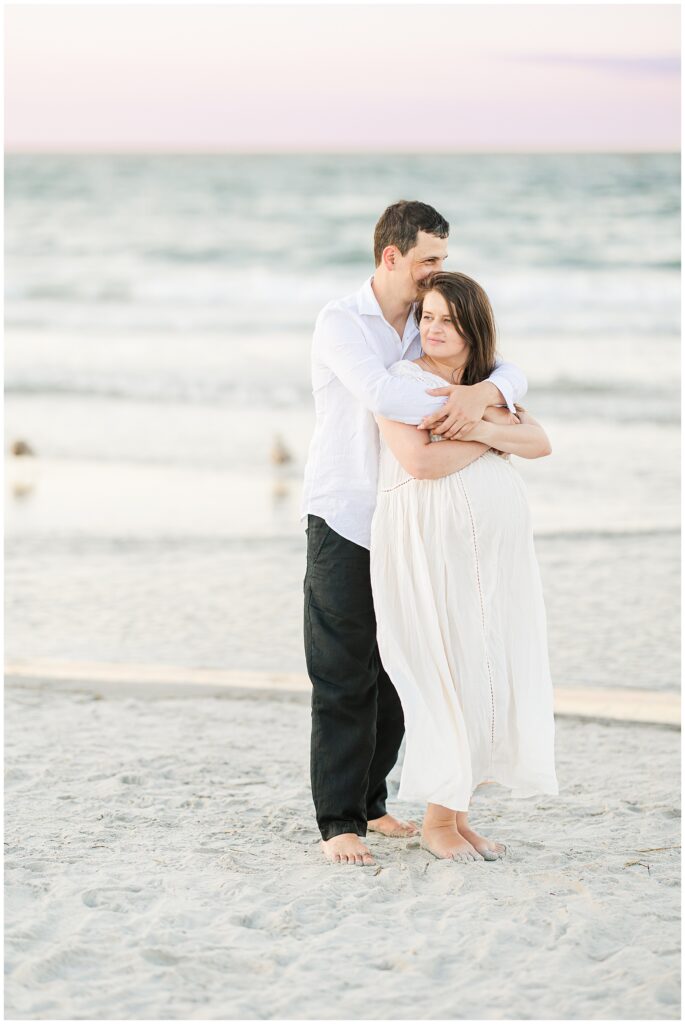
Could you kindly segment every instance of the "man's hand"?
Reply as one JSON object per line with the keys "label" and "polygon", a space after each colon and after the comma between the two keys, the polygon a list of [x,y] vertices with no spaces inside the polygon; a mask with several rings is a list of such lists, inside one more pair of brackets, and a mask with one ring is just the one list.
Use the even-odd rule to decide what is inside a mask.
{"label": "man's hand", "polygon": [[491,446],[492,436],[492,425],[503,426],[515,425],[521,422],[520,418],[505,408],[489,406],[484,413],[483,418],[470,428],[462,427],[458,435],[457,439],[461,441],[477,441]]}
{"label": "man's hand", "polygon": [[443,388],[431,389],[426,393],[437,396],[448,395],[448,400],[438,412],[426,418],[419,424],[418,429],[429,429],[432,433],[441,435],[446,439],[466,439],[462,436],[473,429],[482,419],[486,409],[490,405],[501,400],[501,394],[494,384],[487,380],[474,385],[449,385]]}

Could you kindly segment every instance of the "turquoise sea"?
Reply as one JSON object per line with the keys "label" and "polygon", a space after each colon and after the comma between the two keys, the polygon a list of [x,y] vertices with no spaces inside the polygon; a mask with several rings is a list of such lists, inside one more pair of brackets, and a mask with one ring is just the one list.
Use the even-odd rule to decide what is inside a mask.
{"label": "turquoise sea", "polygon": [[[314,317],[328,299],[355,290],[372,271],[371,238],[379,212],[397,198],[419,198],[436,206],[451,223],[449,268],[476,276],[492,297],[500,331],[500,352],[526,369],[530,390],[524,404],[546,425],[554,450],[550,459],[515,462],[529,489],[547,605],[554,684],[677,689],[679,648],[680,166],[677,155],[388,155],[251,156],[11,155],[6,158],[6,445],[23,438],[37,457],[8,459],[6,478],[6,657],[303,671],[300,610],[305,538],[298,518],[302,472],[313,421],[308,359]],[[293,459],[275,467],[269,455],[277,435]]]}

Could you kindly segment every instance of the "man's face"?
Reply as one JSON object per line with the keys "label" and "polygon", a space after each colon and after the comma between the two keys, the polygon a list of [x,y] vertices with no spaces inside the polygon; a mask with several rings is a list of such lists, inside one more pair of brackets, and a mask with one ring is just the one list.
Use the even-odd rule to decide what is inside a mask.
{"label": "man's face", "polygon": [[416,245],[403,256],[399,256],[397,262],[397,269],[405,276],[407,287],[407,298],[413,300],[417,297],[421,282],[432,274],[442,270],[444,261],[447,257],[448,245],[448,238],[443,239],[419,230]]}

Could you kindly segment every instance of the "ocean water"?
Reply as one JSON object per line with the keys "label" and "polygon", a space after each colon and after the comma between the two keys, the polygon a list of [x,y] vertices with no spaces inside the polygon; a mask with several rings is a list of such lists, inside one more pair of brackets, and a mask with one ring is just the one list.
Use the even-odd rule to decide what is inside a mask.
{"label": "ocean water", "polygon": [[[29,441],[37,458],[9,458],[6,476],[6,656],[302,670],[301,593],[305,548],[299,509],[302,473],[313,422],[308,360],[313,320],[326,300],[355,290],[372,271],[372,229],[382,209],[397,198],[420,198],[435,205],[451,223],[449,268],[470,273],[489,290],[498,322],[501,354],[523,366],[530,382],[525,404],[546,425],[554,450],[550,459],[515,462],[529,490],[547,604],[551,660],[555,684],[675,689],[678,685],[679,572],[680,172],[678,157],[665,155],[390,156],[9,156],[6,161],[6,437]],[[273,466],[269,452],[278,435],[293,457],[285,466]]]}

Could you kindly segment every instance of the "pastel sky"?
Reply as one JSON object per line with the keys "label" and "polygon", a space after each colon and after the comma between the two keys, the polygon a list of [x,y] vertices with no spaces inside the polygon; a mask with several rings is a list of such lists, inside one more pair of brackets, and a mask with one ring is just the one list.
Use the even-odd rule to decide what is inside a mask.
{"label": "pastel sky", "polygon": [[418,150],[505,149],[676,150],[680,143],[680,10],[678,5],[346,5],[187,5],[5,5],[5,125],[8,150]]}

